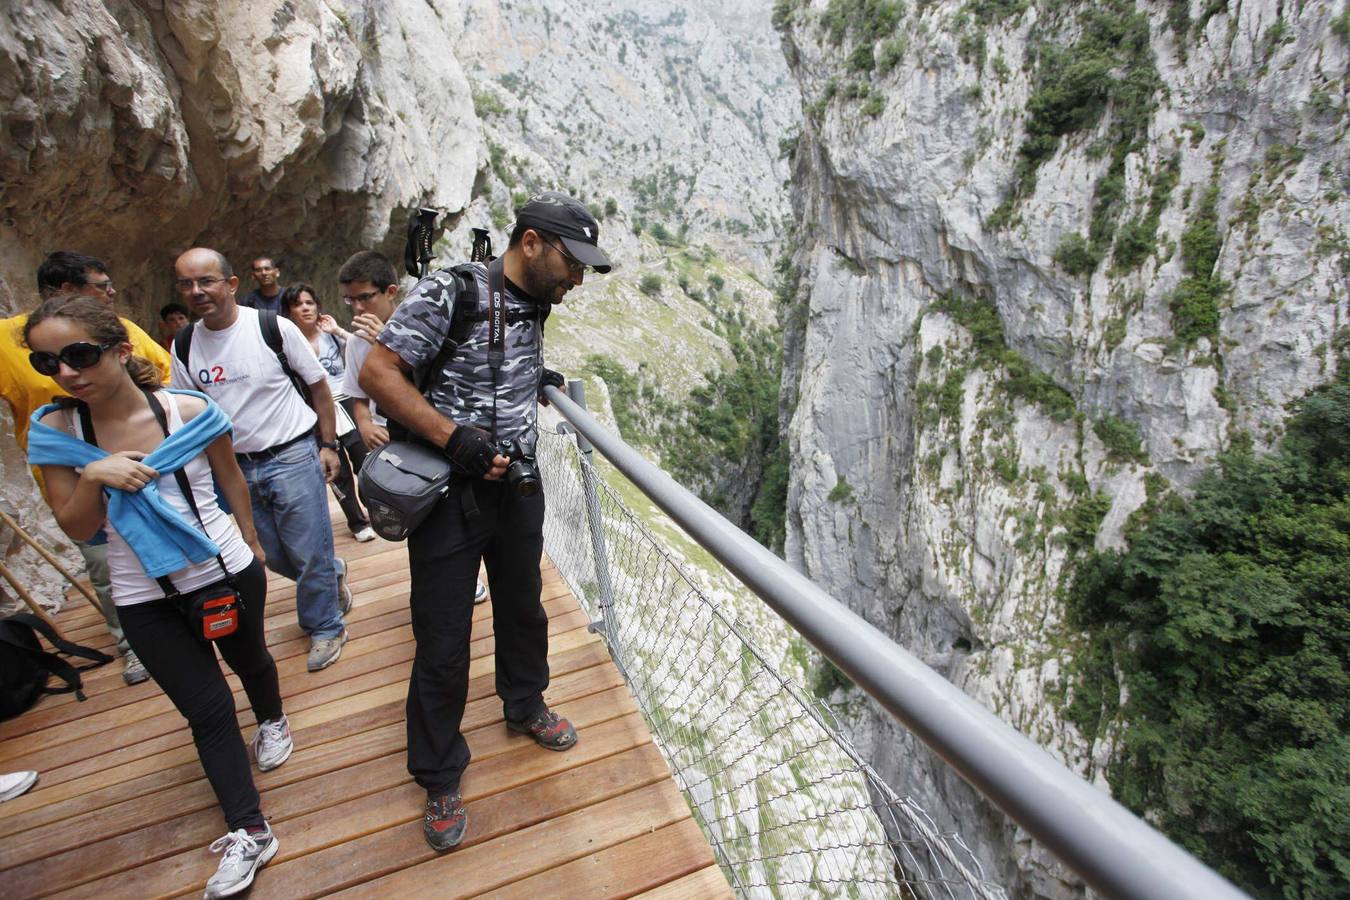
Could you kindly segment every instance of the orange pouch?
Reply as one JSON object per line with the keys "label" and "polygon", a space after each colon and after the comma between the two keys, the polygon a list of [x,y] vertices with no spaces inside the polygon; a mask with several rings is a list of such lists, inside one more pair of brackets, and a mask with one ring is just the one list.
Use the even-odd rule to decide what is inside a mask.
{"label": "orange pouch", "polygon": [[211,641],[230,636],[238,631],[243,603],[237,592],[227,584],[217,584],[182,597],[184,609],[195,635],[204,640]]}

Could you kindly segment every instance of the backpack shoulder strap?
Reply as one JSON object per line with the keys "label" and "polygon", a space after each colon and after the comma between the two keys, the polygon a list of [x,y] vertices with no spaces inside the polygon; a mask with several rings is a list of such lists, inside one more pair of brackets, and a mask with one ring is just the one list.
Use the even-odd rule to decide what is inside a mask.
{"label": "backpack shoulder strap", "polygon": [[307,404],[312,405],[312,400],[307,386],[289,364],[278,320],[278,313],[274,310],[258,310],[259,327],[265,342],[273,352],[284,373]]}
{"label": "backpack shoulder strap", "polygon": [[190,349],[195,330],[195,323],[190,323],[179,330],[176,334],[173,341],[174,353],[185,369],[190,369],[189,360]]}
{"label": "backpack shoulder strap", "polygon": [[419,392],[425,394],[433,374],[441,370],[452,357],[466,338],[474,322],[483,320],[484,316],[478,310],[479,293],[472,263],[464,263],[446,270],[455,280],[457,285],[455,298],[451,305],[451,315],[446,337],[436,355],[420,372],[416,380]]}

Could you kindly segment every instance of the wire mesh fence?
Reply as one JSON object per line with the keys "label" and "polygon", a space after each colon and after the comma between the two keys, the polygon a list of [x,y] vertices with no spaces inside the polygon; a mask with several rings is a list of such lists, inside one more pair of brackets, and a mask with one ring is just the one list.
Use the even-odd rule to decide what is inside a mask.
{"label": "wire mesh fence", "polygon": [[608,484],[578,449],[574,437],[541,431],[537,455],[548,495],[545,549],[604,637],[732,887],[743,897],[1004,897],[957,834],[940,831],[923,809],[892,791],[862,759],[824,706],[784,675],[750,635],[761,624],[747,620],[733,598],[715,597],[693,577],[679,552],[626,504],[619,491],[634,488],[625,481]]}

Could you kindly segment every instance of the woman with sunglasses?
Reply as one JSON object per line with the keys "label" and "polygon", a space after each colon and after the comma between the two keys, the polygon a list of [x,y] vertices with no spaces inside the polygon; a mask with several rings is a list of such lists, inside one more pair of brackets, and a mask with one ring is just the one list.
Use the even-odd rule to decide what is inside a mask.
{"label": "woman with sunglasses", "polygon": [[280,312],[295,323],[308,341],[324,370],[337,407],[337,436],[340,469],[331,486],[347,521],[348,528],[359,543],[374,540],[375,534],[356,496],[354,473],[359,471],[367,455],[367,451],[353,420],[352,400],[343,392],[345,368],[345,347],[350,335],[339,326],[331,315],[324,313],[313,287],[305,283],[296,283],[285,289],[280,300]]}
{"label": "woman with sunglasses", "polygon": [[[246,485],[234,456],[229,421],[217,405],[198,392],[162,390],[154,365],[133,354],[126,330],[112,310],[97,300],[65,294],[45,301],[28,319],[23,332],[34,370],[51,377],[71,395],[34,412],[29,447],[29,460],[41,467],[58,525],[74,540],[89,540],[106,533],[113,597],[130,643],[152,676],[188,721],[201,764],[219,802],[229,831],[209,846],[224,855],[204,891],[207,898],[231,896],[248,888],[258,870],[276,854],[279,844],[262,814],[231,691],[218,664],[213,643],[241,681],[259,725],[251,746],[261,772],[280,766],[292,752],[292,740],[282,706],[277,671],[264,637],[266,578]],[[185,609],[185,596],[214,596],[234,590],[242,602],[236,632],[208,642]],[[234,524],[217,503],[213,478],[235,515]]]}

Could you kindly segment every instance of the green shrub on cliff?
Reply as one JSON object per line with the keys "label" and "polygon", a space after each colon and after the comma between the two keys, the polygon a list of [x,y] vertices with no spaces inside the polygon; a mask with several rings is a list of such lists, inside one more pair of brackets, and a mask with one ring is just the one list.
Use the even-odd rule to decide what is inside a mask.
{"label": "green shrub on cliff", "polygon": [[1220,321],[1219,303],[1227,289],[1227,283],[1215,276],[1214,271],[1221,244],[1217,219],[1218,186],[1214,185],[1205,192],[1195,214],[1181,237],[1182,260],[1187,276],[1169,298],[1169,307],[1172,311],[1174,329],[1178,340],[1188,345],[1203,337],[1217,339]]}
{"label": "green shrub on cliff", "polygon": [[1080,570],[1067,601],[1070,624],[1091,634],[1089,647],[1078,656],[1078,681],[1069,713],[1089,735],[1111,722],[1119,737],[1117,759],[1107,773],[1117,798],[1136,811],[1150,814],[1170,837],[1258,897],[1342,898],[1350,876],[1350,380],[1341,379],[1303,399],[1277,452],[1261,457],[1242,445],[1222,455],[1218,470],[1199,481],[1190,501],[1171,495],[1131,539],[1128,552],[1095,554]]}

